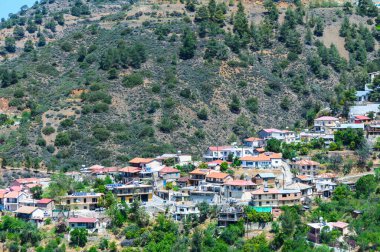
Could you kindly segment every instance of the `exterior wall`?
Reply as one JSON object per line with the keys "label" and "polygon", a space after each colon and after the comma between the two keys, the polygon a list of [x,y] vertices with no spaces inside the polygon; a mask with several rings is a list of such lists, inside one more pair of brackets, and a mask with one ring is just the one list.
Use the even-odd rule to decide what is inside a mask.
{"label": "exterior wall", "polygon": [[75,196],[70,196],[62,197],[60,205],[64,206],[72,210],[78,209],[79,210],[93,210],[98,207],[99,200],[102,196],[96,196],[92,195],[90,196],[83,197]]}
{"label": "exterior wall", "polygon": [[18,203],[26,198],[27,198],[25,194],[21,192],[18,198],[5,198],[4,205],[4,209],[8,211],[15,211],[20,207],[20,203]]}
{"label": "exterior wall", "polygon": [[153,189],[150,185],[149,187],[139,187],[119,188],[115,188],[114,195],[115,193],[117,197],[120,202],[131,202],[136,198],[140,199],[143,202],[148,202],[152,200],[153,194]]}
{"label": "exterior wall", "polygon": [[248,188],[245,186],[238,186],[226,185],[224,191],[224,197],[229,198],[233,198],[243,200],[249,200],[251,199],[251,195],[250,191],[254,190],[253,189],[253,185],[252,188]]}
{"label": "exterior wall", "polygon": [[98,227],[98,223],[71,223],[69,224],[70,228],[80,228],[93,229]]}
{"label": "exterior wall", "polygon": [[278,207],[279,205],[278,196],[279,198],[278,194],[271,194],[267,193],[269,194],[253,195],[252,196],[252,202],[253,206],[272,207]]}

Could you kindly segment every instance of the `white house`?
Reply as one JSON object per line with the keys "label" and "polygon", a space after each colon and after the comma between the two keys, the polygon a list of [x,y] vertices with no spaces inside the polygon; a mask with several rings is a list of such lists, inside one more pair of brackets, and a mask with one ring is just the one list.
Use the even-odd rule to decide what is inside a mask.
{"label": "white house", "polygon": [[313,187],[311,185],[300,183],[293,183],[285,186],[286,189],[299,190],[301,193],[301,201],[304,201],[307,197],[311,197],[313,193]]}
{"label": "white house", "polygon": [[238,158],[250,155],[254,155],[254,149],[253,147],[241,146],[242,147],[236,146],[210,146],[207,150],[203,157],[204,157],[205,161],[211,161],[220,159],[221,160],[227,160],[229,156],[229,155],[233,155],[233,157],[238,157]]}
{"label": "white house", "polygon": [[74,229],[75,228],[84,228],[90,230],[88,231],[93,231],[99,227],[99,223],[98,219],[94,218],[75,217],[73,217],[68,219],[68,223],[70,228]]}
{"label": "white house", "polygon": [[45,211],[37,207],[26,206],[22,206],[15,211],[16,215],[16,217],[22,219],[26,221],[30,221],[34,223],[38,226],[41,226],[43,223],[44,218],[45,214],[44,215]]}
{"label": "white house", "polygon": [[265,140],[260,138],[251,137],[249,138],[244,139],[243,144],[248,147],[259,148],[264,146],[265,144]]}
{"label": "white house", "polygon": [[199,216],[200,212],[198,208],[195,203],[191,202],[179,202],[174,204],[173,218],[178,221],[182,220],[183,218],[187,219],[189,215],[194,215]]}
{"label": "white house", "polygon": [[27,194],[23,192],[16,191],[12,191],[7,193],[4,195],[4,208],[5,210],[14,212],[15,211],[20,207],[20,201],[22,201],[27,198],[29,198]]}
{"label": "white house", "polygon": [[254,156],[248,156],[240,158],[241,163],[242,162],[241,166],[244,168],[275,168],[281,166],[282,162],[282,154],[280,153],[267,152]]}
{"label": "white house", "polygon": [[262,139],[267,140],[272,138],[277,139],[283,141],[287,143],[291,143],[296,141],[296,136],[295,132],[287,130],[283,130],[272,128],[268,129],[263,129],[258,132],[259,137]]}

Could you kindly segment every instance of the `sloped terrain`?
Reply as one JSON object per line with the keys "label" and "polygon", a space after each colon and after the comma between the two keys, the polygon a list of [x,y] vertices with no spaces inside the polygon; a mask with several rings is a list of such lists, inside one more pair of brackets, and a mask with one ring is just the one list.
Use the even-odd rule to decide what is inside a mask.
{"label": "sloped terrain", "polygon": [[[124,163],[132,156],[152,156],[166,152],[174,152],[179,150],[200,156],[208,144],[220,145],[239,140],[252,135],[262,127],[296,128],[306,126],[311,114],[315,115],[322,108],[331,107],[335,113],[342,113],[345,102],[344,95],[336,94],[353,87],[360,87],[366,79],[358,81],[358,73],[365,75],[368,68],[360,63],[353,63],[348,71],[334,69],[328,61],[319,77],[310,66],[310,58],[317,54],[318,40],[341,43],[336,46],[342,57],[347,58],[348,54],[343,45],[344,38],[332,39],[325,33],[322,38],[312,35],[313,44],[307,44],[304,37],[307,32],[306,19],[321,16],[319,9],[311,9],[302,17],[303,23],[295,26],[299,36],[296,56],[290,55],[290,42],[284,42],[278,39],[280,27],[285,21],[285,10],[281,9],[279,25],[273,27],[273,37],[269,37],[270,45],[257,49],[254,40],[234,51],[233,45],[226,46],[224,41],[234,26],[230,16],[237,13],[237,3],[226,7],[224,26],[215,29],[207,28],[207,34],[200,36],[201,22],[194,20],[197,12],[189,11],[188,4],[174,3],[130,3],[114,1],[91,1],[87,3],[92,14],[76,16],[71,15],[74,2],[58,1],[29,9],[24,16],[33,17],[35,11],[43,6],[47,13],[43,23],[49,22],[54,13],[64,13],[65,24],[57,27],[54,33],[42,24],[38,35],[34,34],[33,43],[39,43],[41,36],[46,36],[47,46],[37,46],[29,52],[23,52],[23,43],[29,39],[28,33],[17,44],[16,53],[3,53],[2,71],[15,72],[17,81],[10,84],[2,84],[1,96],[11,100],[10,104],[24,112],[20,125],[17,130],[3,137],[4,142],[0,147],[1,157],[6,159],[8,164],[20,166],[32,163],[55,169],[62,167],[66,169],[84,164],[102,163],[107,165]],[[327,31],[339,31],[344,16],[341,8],[325,8],[323,18],[328,26]],[[261,27],[268,14],[261,5],[246,4],[247,21]],[[187,29],[196,36],[195,56],[183,60],[179,52],[183,46],[184,34]],[[205,58],[206,51],[210,49],[210,41],[216,41],[222,56]],[[371,62],[377,55],[369,51],[366,61]],[[366,18],[352,15],[351,20]],[[196,4],[198,11],[202,4]]]}

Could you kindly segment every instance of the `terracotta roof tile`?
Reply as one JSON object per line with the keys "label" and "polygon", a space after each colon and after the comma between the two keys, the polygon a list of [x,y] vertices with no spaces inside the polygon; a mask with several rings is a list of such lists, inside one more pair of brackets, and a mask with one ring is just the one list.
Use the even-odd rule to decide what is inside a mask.
{"label": "terracotta roof tile", "polygon": [[224,179],[225,178],[231,175],[229,175],[229,174],[221,172],[213,172],[209,173],[207,176],[206,174],[206,178]]}
{"label": "terracotta roof tile", "polygon": [[71,223],[93,223],[97,222],[97,219],[95,218],[88,218],[82,217],[74,218],[76,217],[72,217],[68,219],[68,222]]}

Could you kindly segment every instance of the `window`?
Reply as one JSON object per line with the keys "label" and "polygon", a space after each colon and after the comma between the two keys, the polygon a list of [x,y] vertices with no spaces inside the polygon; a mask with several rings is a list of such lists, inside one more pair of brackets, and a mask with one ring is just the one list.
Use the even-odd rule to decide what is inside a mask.
{"label": "window", "polygon": [[84,197],[84,203],[88,202],[87,201],[86,197],[85,199]]}

